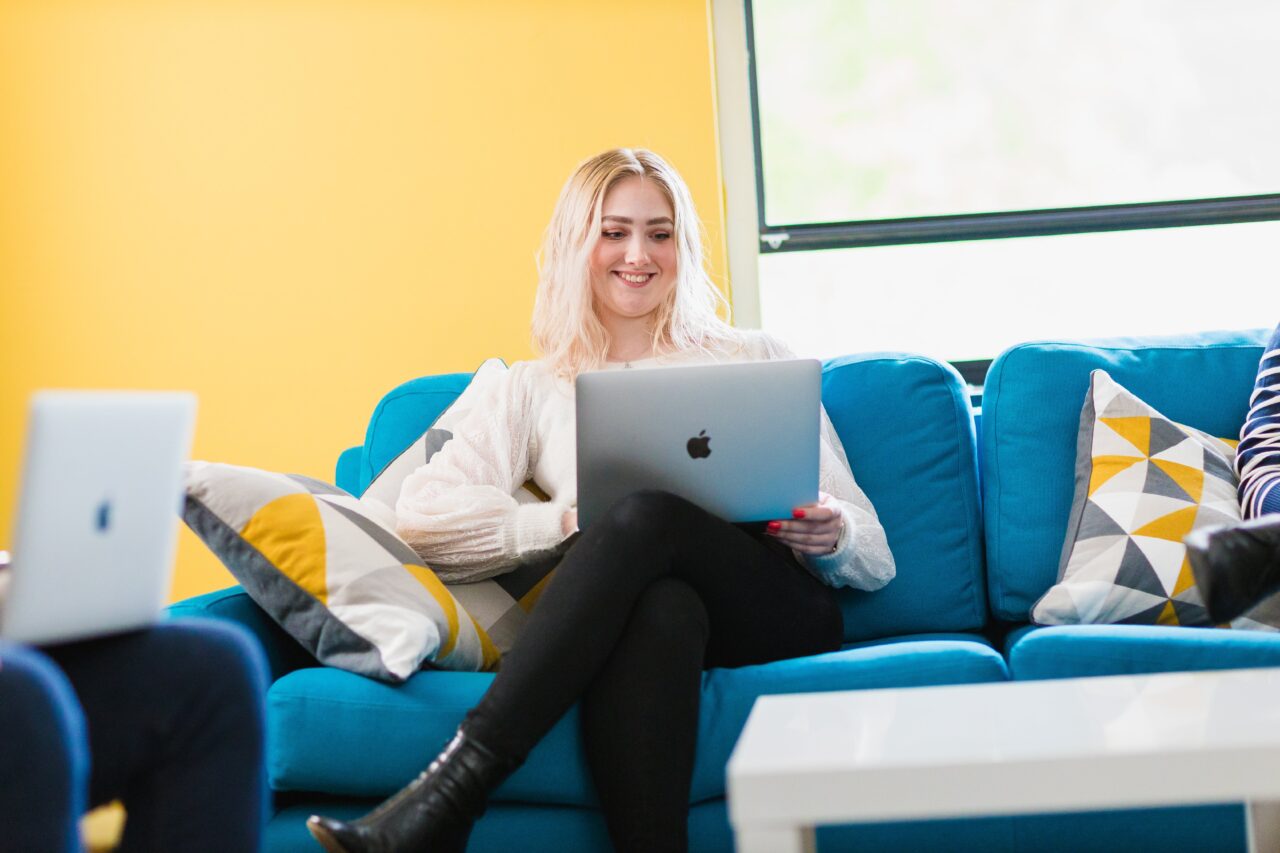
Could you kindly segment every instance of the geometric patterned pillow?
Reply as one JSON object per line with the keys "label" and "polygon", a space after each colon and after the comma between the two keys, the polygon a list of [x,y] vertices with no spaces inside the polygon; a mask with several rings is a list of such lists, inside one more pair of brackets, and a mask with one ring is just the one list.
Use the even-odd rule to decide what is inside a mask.
{"label": "geometric patterned pillow", "polygon": [[412,549],[384,525],[386,521],[350,494],[315,479],[223,464],[190,461],[185,469],[186,493],[183,519],[231,572],[255,602],[322,663],[384,681],[401,682],[427,663],[443,669],[473,671],[495,667],[500,655],[484,631]]}
{"label": "geometric patterned pillow", "polygon": [[[513,646],[568,543],[556,551],[532,558],[502,574],[482,581],[449,584],[448,588],[466,608],[503,655]],[[451,439],[456,428],[472,410],[493,382],[497,381],[509,370],[504,362],[497,358],[487,360],[476,370],[469,384],[420,436],[383,468],[359,498],[373,514],[380,512],[386,526],[395,527],[395,508],[403,484],[407,477],[427,462]],[[516,502],[527,503],[545,501],[548,497],[530,480],[515,491]]]}
{"label": "geometric patterned pillow", "polygon": [[[1183,538],[1192,530],[1207,525],[1238,523],[1240,518],[1233,464],[1236,444],[1171,421],[1114,381],[1104,370],[1094,370],[1081,415],[1078,438],[1074,498],[1056,582],[1031,608],[1031,622],[1043,625],[1078,624],[1135,624],[1205,626],[1211,624],[1195,583]],[[1238,627],[1271,627],[1247,614]]]}

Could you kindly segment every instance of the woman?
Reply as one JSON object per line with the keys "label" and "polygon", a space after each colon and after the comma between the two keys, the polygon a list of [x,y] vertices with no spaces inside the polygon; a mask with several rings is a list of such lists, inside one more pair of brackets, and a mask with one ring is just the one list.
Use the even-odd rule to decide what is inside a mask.
{"label": "woman", "polygon": [[1280,324],[1263,351],[1235,459],[1242,524],[1196,531],[1187,539],[1189,559],[1212,622],[1219,624],[1232,620],[1280,591]]}
{"label": "woman", "polygon": [[[893,577],[894,565],[874,510],[854,482],[838,442],[824,415],[819,501],[752,534],[668,493],[642,492],[628,497],[573,542],[486,695],[466,717],[454,739],[419,778],[372,813],[350,824],[314,816],[307,826],[329,851],[461,850],[489,795],[569,707],[581,700],[583,742],[614,846],[622,851],[684,850],[702,671],[707,667],[740,666],[835,650],[842,641],[842,619],[832,586],[878,589]],[[703,268],[699,225],[686,184],[666,162],[649,151],[617,148],[582,163],[563,188],[545,238],[532,329],[541,360],[516,364],[464,422],[451,442],[405,482],[397,508],[399,533],[448,579],[480,578],[498,573],[527,557],[559,547],[576,531],[573,378],[586,370],[785,357],[782,347],[761,334],[736,331],[715,315],[719,297]],[[530,477],[552,498],[541,505],[518,504],[510,495]],[[766,621],[789,626],[783,633],[760,629]]]}

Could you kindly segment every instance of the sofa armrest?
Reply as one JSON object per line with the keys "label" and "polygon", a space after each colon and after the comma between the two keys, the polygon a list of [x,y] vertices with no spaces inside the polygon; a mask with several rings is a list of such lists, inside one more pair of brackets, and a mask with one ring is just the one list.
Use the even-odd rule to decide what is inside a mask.
{"label": "sofa armrest", "polygon": [[167,611],[170,617],[198,617],[224,619],[235,622],[250,631],[258,640],[263,649],[269,665],[272,682],[288,673],[301,668],[318,666],[316,659],[262,610],[239,585],[186,599],[170,605]]}
{"label": "sofa armrest", "polygon": [[362,492],[360,481],[359,468],[364,445],[359,445],[347,449],[340,454],[336,463],[334,484],[339,488],[357,496]]}

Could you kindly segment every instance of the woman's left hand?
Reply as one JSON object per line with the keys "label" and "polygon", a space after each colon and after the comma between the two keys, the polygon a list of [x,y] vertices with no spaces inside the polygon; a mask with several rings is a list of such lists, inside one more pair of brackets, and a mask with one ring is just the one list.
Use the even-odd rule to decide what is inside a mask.
{"label": "woman's left hand", "polygon": [[805,554],[820,555],[832,553],[837,545],[844,522],[840,508],[828,494],[821,492],[817,503],[795,508],[792,519],[771,521],[766,524],[766,532],[790,547]]}

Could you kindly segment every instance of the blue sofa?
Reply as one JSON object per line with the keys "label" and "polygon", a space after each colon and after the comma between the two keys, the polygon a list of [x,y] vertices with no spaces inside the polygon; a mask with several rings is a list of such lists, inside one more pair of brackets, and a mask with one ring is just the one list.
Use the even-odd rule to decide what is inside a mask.
{"label": "blue sofa", "polygon": [[[763,694],[965,683],[1176,670],[1280,665],[1280,636],[1206,629],[1114,626],[1026,627],[1030,605],[1054,580],[1071,501],[1078,416],[1091,369],[1100,367],[1171,418],[1226,437],[1238,433],[1266,332],[1086,343],[1046,342],[1015,346],[995,360],[987,380],[978,435],[964,384],[952,368],[923,357],[874,353],[833,359],[823,367],[823,397],[858,480],[876,506],[898,564],[898,578],[877,593],[842,591],[846,646],[830,654],[705,674],[690,816],[690,846],[699,852],[732,850],[724,800],[724,766],[755,698]],[[486,674],[423,671],[398,688],[318,665],[235,587],[177,603],[172,613],[234,619],[257,633],[268,655],[274,682],[268,697],[269,775],[278,808],[268,830],[268,851],[315,851],[302,823],[312,811],[352,817],[404,784],[438,750],[492,678]],[[1187,808],[824,827],[818,833],[820,850],[1242,850],[1245,820],[1239,804]],[[576,734],[576,712],[570,711],[496,795],[473,836],[472,851],[586,851],[610,849]],[[373,412],[363,444],[338,459],[337,483],[357,495],[380,468],[418,435],[466,385],[468,374],[413,379],[388,393]]]}

